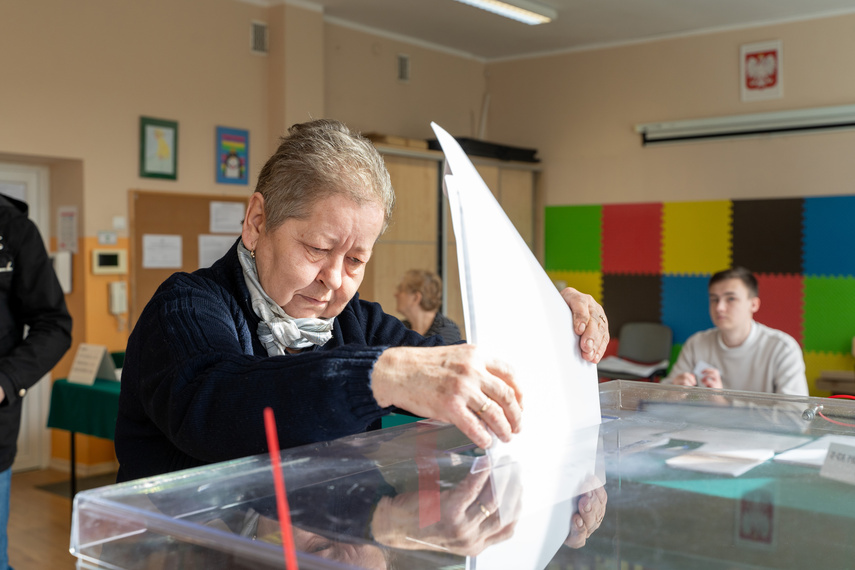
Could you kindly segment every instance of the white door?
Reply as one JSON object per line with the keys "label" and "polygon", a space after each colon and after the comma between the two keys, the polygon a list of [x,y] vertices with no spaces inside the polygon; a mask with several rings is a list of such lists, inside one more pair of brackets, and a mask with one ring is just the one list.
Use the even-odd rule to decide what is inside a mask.
{"label": "white door", "polygon": [[[51,385],[49,373],[30,390],[24,400],[20,433],[18,439],[18,450],[12,472],[46,467],[49,461],[50,447],[49,432],[46,427]],[[27,202],[29,206],[29,216],[37,225],[47,248],[49,236],[48,209],[49,181],[47,168],[24,165],[0,163],[0,193]]]}

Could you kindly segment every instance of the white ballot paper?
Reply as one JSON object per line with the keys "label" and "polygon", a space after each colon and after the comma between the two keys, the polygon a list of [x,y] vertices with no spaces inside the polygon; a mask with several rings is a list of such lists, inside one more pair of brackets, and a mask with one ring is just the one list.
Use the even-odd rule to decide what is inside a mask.
{"label": "white ballot paper", "polygon": [[[469,569],[541,570],[568,535],[576,497],[581,491],[580,482],[596,475],[605,484],[604,472],[596,466],[596,427],[601,421],[596,366],[582,359],[578,336],[574,332],[569,308],[456,141],[438,125],[431,124],[446,157],[445,189],[448,196],[456,241],[467,341],[510,364],[523,394],[522,431],[506,444],[496,439],[487,452],[496,477],[490,476],[494,487],[501,486],[502,466],[514,464],[522,496],[522,507],[512,515],[520,518],[512,539],[493,546],[466,561]],[[573,465],[571,478],[555,476],[565,471],[568,463]],[[591,432],[595,435],[580,438],[591,443],[579,444],[580,432]],[[564,451],[572,447],[571,460]],[[500,505],[499,515],[506,519]]]}

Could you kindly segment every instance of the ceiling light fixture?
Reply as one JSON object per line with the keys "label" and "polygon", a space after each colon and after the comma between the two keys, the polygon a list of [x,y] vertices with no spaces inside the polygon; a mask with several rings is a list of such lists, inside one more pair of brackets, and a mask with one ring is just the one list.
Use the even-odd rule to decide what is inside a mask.
{"label": "ceiling light fixture", "polygon": [[457,1],[475,7],[530,25],[536,25],[548,23],[557,18],[557,11],[549,7],[526,0],[456,0]]}

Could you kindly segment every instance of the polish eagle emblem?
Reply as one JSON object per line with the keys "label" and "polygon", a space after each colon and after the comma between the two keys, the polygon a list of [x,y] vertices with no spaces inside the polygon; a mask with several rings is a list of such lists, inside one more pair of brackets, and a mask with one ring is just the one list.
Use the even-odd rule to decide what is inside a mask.
{"label": "polish eagle emblem", "polygon": [[776,51],[751,53],[746,55],[745,75],[746,87],[749,89],[758,90],[767,89],[773,87],[777,84],[778,76],[778,60]]}

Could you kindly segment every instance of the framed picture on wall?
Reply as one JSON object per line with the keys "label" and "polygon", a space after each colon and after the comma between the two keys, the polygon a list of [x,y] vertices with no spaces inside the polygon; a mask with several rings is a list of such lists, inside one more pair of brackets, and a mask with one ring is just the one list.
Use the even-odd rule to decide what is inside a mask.
{"label": "framed picture on wall", "polygon": [[178,122],[146,117],[140,117],[140,177],[155,178],[177,180],[178,128]]}
{"label": "framed picture on wall", "polygon": [[216,127],[216,182],[227,184],[248,184],[248,177],[249,132],[245,130],[223,127]]}
{"label": "framed picture on wall", "polygon": [[743,102],[773,99],[783,97],[782,84],[782,44],[779,40],[740,45],[740,64],[741,98]]}

